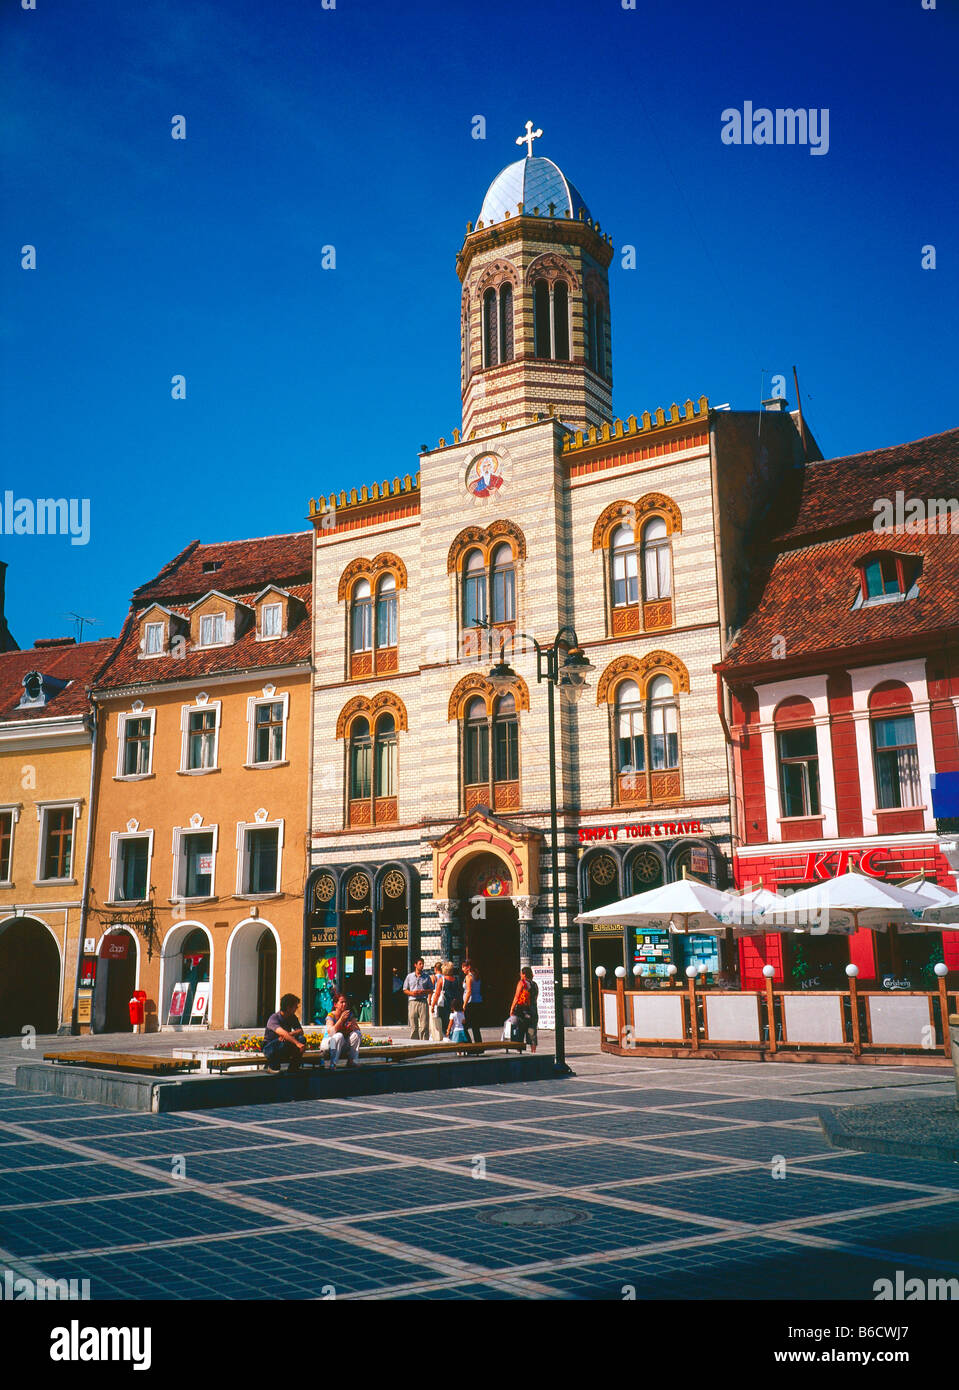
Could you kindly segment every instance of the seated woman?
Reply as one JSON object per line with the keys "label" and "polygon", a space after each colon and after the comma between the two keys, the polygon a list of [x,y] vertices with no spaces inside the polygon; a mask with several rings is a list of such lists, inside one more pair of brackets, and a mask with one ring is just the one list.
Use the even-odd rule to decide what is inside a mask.
{"label": "seated woman", "polygon": [[347,1055],[346,1066],[355,1066],[362,1037],[358,1024],[346,995],[338,994],[335,999],[333,1009],[327,1018],[325,1035],[321,1043],[321,1052],[328,1052],[330,1059],[330,1070],[334,1069],[345,1049]]}

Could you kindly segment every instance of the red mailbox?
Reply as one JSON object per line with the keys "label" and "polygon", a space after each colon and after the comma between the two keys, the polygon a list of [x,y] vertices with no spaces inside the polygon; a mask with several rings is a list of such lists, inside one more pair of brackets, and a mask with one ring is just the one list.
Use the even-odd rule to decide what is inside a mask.
{"label": "red mailbox", "polygon": [[144,1023],[145,1015],[145,1003],[147,996],[146,991],[140,990],[136,990],[129,1001],[129,1015],[131,1024],[138,1027]]}

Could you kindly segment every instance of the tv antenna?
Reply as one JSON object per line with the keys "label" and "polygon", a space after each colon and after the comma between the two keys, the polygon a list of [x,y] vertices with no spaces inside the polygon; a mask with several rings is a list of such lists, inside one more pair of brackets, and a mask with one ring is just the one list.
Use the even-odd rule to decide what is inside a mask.
{"label": "tv antenna", "polygon": [[84,616],[74,612],[69,612],[63,616],[73,620],[76,630],[76,641],[79,645],[83,639],[83,628],[85,624],[94,625],[98,625],[100,620],[92,617]]}

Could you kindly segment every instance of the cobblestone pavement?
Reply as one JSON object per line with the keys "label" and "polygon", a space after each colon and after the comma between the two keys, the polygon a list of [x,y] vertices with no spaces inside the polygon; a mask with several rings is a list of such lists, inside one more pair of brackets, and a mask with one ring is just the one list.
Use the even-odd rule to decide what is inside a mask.
{"label": "cobblestone pavement", "polygon": [[[54,1046],[83,1047],[90,1039],[38,1039],[37,1052],[23,1052],[18,1039],[0,1039],[0,1269],[35,1278],[89,1278],[91,1298],[223,1299],[304,1297],[435,1299],[622,1299],[632,1288],[636,1298],[871,1299],[879,1278],[959,1277],[959,1165],[862,1155],[829,1148],[818,1120],[819,1108],[952,1094],[952,1073],[911,1068],[695,1062],[605,1056],[591,1031],[569,1034],[570,1079],[356,1099],[301,1102],[153,1116],[19,1092],[12,1086],[14,1065]],[[97,1037],[97,1046],[151,1049],[210,1044],[227,1035]],[[304,1273],[303,1286],[289,1284],[290,1256]]]}

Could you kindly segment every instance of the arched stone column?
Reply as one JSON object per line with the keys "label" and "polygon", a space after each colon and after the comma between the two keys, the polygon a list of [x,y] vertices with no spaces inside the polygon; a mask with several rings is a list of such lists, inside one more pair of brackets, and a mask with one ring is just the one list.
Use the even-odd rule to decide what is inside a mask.
{"label": "arched stone column", "polygon": [[537,905],[539,900],[537,896],[516,896],[513,900],[516,905],[519,917],[520,929],[520,960],[522,966],[531,965],[532,945],[532,923]]}
{"label": "arched stone column", "polygon": [[440,927],[440,955],[444,962],[451,959],[453,947],[453,931],[458,909],[458,901],[449,899],[435,899]]}

